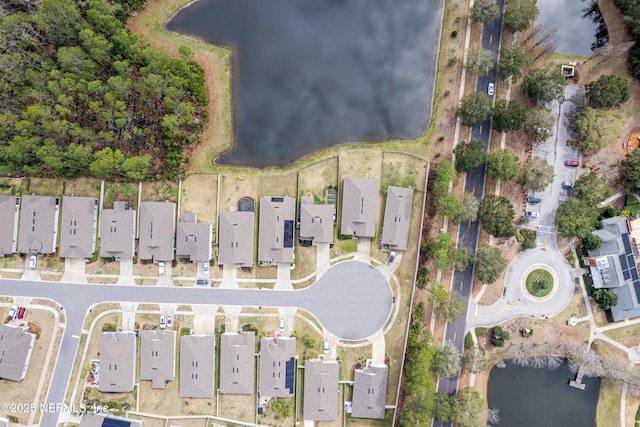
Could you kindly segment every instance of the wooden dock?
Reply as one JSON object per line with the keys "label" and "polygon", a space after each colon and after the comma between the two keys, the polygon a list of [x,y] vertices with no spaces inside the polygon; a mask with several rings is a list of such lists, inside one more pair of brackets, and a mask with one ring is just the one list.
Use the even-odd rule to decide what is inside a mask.
{"label": "wooden dock", "polygon": [[583,371],[581,366],[578,370],[575,380],[570,380],[569,382],[569,386],[577,389],[584,390],[586,385],[582,382],[583,376]]}

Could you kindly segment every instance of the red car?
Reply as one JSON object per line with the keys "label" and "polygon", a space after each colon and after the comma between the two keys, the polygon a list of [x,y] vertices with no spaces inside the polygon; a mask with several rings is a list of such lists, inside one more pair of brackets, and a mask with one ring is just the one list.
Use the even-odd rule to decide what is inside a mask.
{"label": "red car", "polygon": [[17,311],[16,319],[17,318],[19,320],[23,319],[25,312],[25,307],[19,307]]}
{"label": "red car", "polygon": [[565,163],[566,167],[567,166],[577,167],[580,166],[580,162],[578,161],[571,160],[567,160]]}

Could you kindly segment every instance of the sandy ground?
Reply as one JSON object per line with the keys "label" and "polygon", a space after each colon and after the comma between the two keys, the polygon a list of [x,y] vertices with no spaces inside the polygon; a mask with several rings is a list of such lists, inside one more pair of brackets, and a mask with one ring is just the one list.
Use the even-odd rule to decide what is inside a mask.
{"label": "sandy ground", "polygon": [[218,186],[218,179],[219,175],[201,174],[194,174],[187,177],[182,183],[181,212],[189,212],[198,214],[198,221],[213,224],[217,224],[218,212],[217,206]]}

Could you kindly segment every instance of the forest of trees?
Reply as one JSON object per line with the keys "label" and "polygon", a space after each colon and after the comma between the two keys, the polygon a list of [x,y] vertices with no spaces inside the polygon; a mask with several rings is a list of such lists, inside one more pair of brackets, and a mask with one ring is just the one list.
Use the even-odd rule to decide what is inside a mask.
{"label": "forest of trees", "polygon": [[616,5],[624,15],[624,21],[631,36],[635,42],[635,45],[630,50],[628,58],[629,71],[636,79],[640,79],[640,0],[615,0]]}
{"label": "forest of trees", "polygon": [[29,0],[10,0],[2,5],[4,16],[0,16],[0,63],[3,71],[0,75],[0,175],[68,177],[88,175],[103,179],[130,180],[175,178],[182,173],[186,150],[198,142],[205,113],[206,95],[203,68],[190,59],[193,55],[189,48],[179,50],[183,59],[176,59],[150,48],[141,35],[131,33],[124,25],[129,13],[142,7],[143,0],[101,1],[44,0],[37,7]]}

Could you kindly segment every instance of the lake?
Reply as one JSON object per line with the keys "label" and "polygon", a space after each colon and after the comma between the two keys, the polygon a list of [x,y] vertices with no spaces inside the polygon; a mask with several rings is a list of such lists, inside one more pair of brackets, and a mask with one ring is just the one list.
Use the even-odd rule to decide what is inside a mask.
{"label": "lake", "polygon": [[606,44],[608,40],[608,34],[598,7],[596,0],[536,0],[539,13],[535,21],[535,25],[545,23],[548,29],[556,28],[554,38],[558,43],[557,53],[565,55],[578,55],[588,57],[592,54],[592,47],[598,47]]}
{"label": "lake", "polygon": [[213,44],[232,48],[234,136],[234,148],[218,157],[216,163],[259,167],[284,166],[303,156],[337,144],[391,140],[415,140],[426,130],[430,122],[437,55],[442,17],[442,0],[200,0],[183,9],[165,25],[168,30],[189,35],[195,35]]}
{"label": "lake", "polygon": [[587,385],[584,391],[568,387],[568,381],[576,377],[570,371],[566,362],[556,370],[546,369],[524,368],[507,361],[505,368],[495,367],[491,369],[488,385],[488,402],[489,408],[499,408],[500,422],[494,426],[501,427],[540,427],[573,426],[586,427],[595,426],[596,407],[599,393],[600,379],[584,377],[583,382]]}

